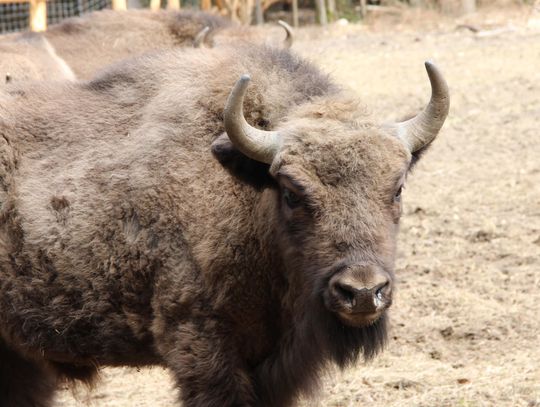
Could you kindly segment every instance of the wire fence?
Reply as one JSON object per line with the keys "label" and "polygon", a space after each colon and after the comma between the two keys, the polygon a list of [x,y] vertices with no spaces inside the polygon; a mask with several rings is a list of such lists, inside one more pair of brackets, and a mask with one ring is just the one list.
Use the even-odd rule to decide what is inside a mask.
{"label": "wire fence", "polygon": [[[100,10],[106,8],[111,8],[112,0],[52,0],[47,2],[47,24],[54,24],[59,22],[66,18],[80,15],[91,11]],[[16,3],[0,4],[0,34],[11,32],[28,30],[29,26],[30,2]]]}

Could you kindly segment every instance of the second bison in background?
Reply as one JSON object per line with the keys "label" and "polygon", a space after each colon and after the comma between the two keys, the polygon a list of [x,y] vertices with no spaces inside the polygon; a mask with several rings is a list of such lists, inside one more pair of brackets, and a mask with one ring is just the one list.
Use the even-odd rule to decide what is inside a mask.
{"label": "second bison in background", "polygon": [[172,370],[185,406],[289,406],[302,394],[313,389],[324,368],[334,363],[343,368],[362,356],[368,360],[381,350],[386,338],[386,312],[392,301],[396,239],[401,209],[401,190],[408,170],[439,132],[448,112],[448,88],[434,65],[426,64],[432,87],[432,100],[419,115],[404,123],[375,125],[361,104],[311,65],[287,51],[253,45],[205,51],[185,50],[168,52],[118,64],[90,82],[64,86],[40,85],[17,89],[0,110],[0,199],[0,395],[5,407],[48,406],[61,378],[91,381],[99,366],[160,364]]}
{"label": "second bison in background", "polygon": [[55,48],[57,53],[68,63],[79,79],[90,79],[101,69],[120,60],[139,55],[150,51],[178,47],[193,47],[195,38],[206,26],[212,31],[225,28],[233,27],[232,23],[225,18],[208,13],[189,11],[164,11],[154,12],[147,10],[133,10],[121,11],[103,10],[79,17],[68,19],[57,25],[53,25],[43,34]]}
{"label": "second bison in background", "polygon": [[285,37],[282,33],[276,34],[277,27],[245,27],[232,23],[223,17],[204,12],[186,11],[167,11],[153,12],[146,10],[121,11],[103,10],[80,17],[71,18],[52,26],[44,33],[22,34],[11,34],[0,38],[0,74],[7,78],[6,82],[28,80],[57,80],[90,79],[100,70],[109,65],[125,59],[153,51],[182,47],[221,46],[244,43],[259,44],[272,44],[289,48],[292,43],[292,28],[285,23],[278,22],[284,29]]}

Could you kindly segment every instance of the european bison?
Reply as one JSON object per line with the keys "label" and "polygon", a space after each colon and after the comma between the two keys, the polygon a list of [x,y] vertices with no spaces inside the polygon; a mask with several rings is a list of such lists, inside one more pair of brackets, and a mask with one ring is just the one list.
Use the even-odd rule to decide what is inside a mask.
{"label": "european bison", "polygon": [[187,11],[165,11],[154,12],[147,10],[137,10],[121,11],[103,10],[80,17],[68,19],[57,25],[51,26],[43,35],[53,44],[59,55],[63,57],[72,68],[78,77],[82,79],[91,79],[101,68],[126,58],[142,54],[153,50],[187,46],[192,47],[195,38],[200,31],[207,27],[213,30],[233,26],[230,22],[224,18],[207,13]]}
{"label": "european bison", "polygon": [[[272,42],[276,42],[275,39],[272,41],[268,31],[264,27],[242,26],[232,25],[231,27],[221,28],[223,27],[214,28],[206,27],[197,34],[194,41],[195,48],[205,43],[210,46],[219,46],[237,44],[243,42],[273,45]],[[285,32],[285,37],[283,41],[280,45],[286,48],[291,48],[293,43],[293,29],[290,25],[280,19],[277,24],[283,28]]]}
{"label": "european bison", "polygon": [[53,47],[45,38],[38,34],[32,33],[26,33],[21,35],[9,35],[0,37],[0,88],[6,83],[15,81],[34,80],[75,80],[75,75],[66,62],[57,55]]}
{"label": "european bison", "polygon": [[[267,30],[239,26],[222,17],[207,13],[190,11],[166,11],[154,12],[147,10],[118,11],[104,10],[81,17],[67,20],[58,25],[52,26],[43,34],[55,47],[59,55],[65,59],[79,78],[90,79],[102,68],[123,59],[158,49],[199,46],[201,42],[206,42],[209,46],[236,43],[243,40],[252,43],[264,43],[269,40]],[[287,35],[284,45],[290,47],[291,37],[291,27],[285,26]],[[205,33],[209,33],[206,39]]]}
{"label": "european bison", "polygon": [[446,118],[449,104],[447,85],[434,64],[426,63],[432,89],[432,100],[420,114],[404,123],[375,124],[360,102],[307,62],[288,52],[259,45],[203,50],[184,49],[143,57],[114,66],[88,83],[23,86],[1,103],[0,223],[0,396],[4,407],[48,406],[59,381],[66,379],[91,381],[99,366],[160,364],[173,372],[185,406],[286,406],[314,388],[323,369],[333,363],[343,368],[361,357],[369,359],[382,349],[386,336],[386,312],[392,301],[395,247],[401,208],[401,191],[407,172],[437,134]]}

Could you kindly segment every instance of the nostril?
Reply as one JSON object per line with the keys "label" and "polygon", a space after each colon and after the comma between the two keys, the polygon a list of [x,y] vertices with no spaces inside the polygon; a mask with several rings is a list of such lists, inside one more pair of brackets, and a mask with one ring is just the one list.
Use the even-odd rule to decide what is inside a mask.
{"label": "nostril", "polygon": [[339,283],[335,283],[333,287],[334,293],[339,300],[352,307],[354,307],[356,302],[355,293],[355,289],[347,285],[344,285]]}
{"label": "nostril", "polygon": [[377,308],[378,308],[382,306],[388,306],[390,303],[388,296],[388,291],[390,283],[388,281],[374,288],[373,292],[374,294],[374,303]]}
{"label": "nostril", "polygon": [[378,298],[376,299],[383,300],[384,298],[386,289],[389,285],[389,281],[384,282],[386,283],[381,284],[377,287],[375,289],[375,296]]}

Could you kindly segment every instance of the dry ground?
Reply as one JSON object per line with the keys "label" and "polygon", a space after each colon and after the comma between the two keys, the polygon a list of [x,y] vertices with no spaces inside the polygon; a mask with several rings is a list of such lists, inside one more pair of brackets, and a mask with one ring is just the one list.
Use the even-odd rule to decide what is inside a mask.
{"label": "dry ground", "polygon": [[[432,57],[443,69],[451,88],[452,106],[449,118],[439,138],[409,179],[404,195],[405,205],[397,270],[399,287],[392,311],[391,341],[384,354],[368,365],[361,364],[347,372],[330,375],[321,391],[320,399],[303,401],[304,406],[540,406],[540,208],[540,31],[527,24],[528,13],[515,11],[475,14],[466,21],[445,20],[424,14],[409,13],[405,17],[372,21],[369,26],[334,26],[325,31],[318,29],[302,29],[294,49],[314,60],[341,83],[349,86],[360,94],[378,119],[398,119],[417,111],[428,99],[429,85],[421,62]],[[59,394],[57,406],[174,406],[175,395],[170,378],[162,369],[141,370],[103,369],[101,383],[92,393],[80,388],[75,395],[67,391]],[[476,34],[467,29],[455,29],[460,23],[470,23],[484,31]]]}

